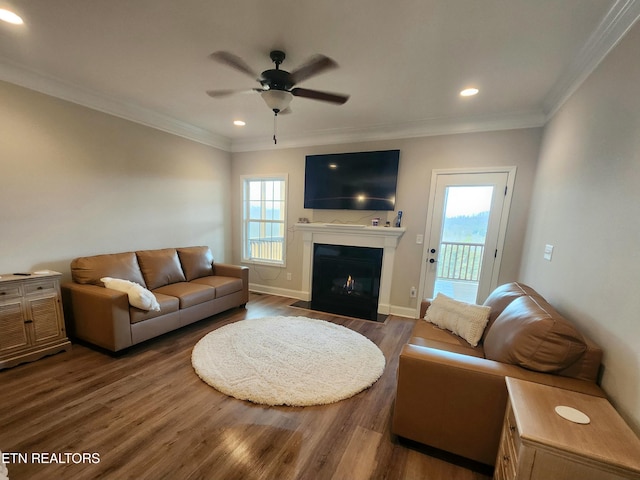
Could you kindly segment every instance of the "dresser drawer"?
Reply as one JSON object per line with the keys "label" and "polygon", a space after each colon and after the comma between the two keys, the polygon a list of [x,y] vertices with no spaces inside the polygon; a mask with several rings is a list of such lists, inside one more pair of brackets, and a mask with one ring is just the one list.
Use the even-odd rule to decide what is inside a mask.
{"label": "dresser drawer", "polygon": [[24,287],[25,291],[25,295],[28,295],[38,293],[51,292],[56,291],[56,280],[44,280],[42,281],[34,282],[25,284]]}
{"label": "dresser drawer", "polygon": [[11,298],[20,297],[22,294],[21,285],[17,284],[5,284],[0,286],[0,301],[6,298]]}
{"label": "dresser drawer", "polygon": [[513,409],[509,407],[506,419],[507,437],[513,452],[517,454],[520,448],[520,443],[521,441],[514,415]]}

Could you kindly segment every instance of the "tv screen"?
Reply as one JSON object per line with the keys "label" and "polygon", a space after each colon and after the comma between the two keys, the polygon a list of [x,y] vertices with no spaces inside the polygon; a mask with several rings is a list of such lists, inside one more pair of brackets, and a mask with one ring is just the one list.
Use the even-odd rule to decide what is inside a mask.
{"label": "tv screen", "polygon": [[304,203],[304,208],[317,209],[369,210],[393,211],[395,207],[395,200],[400,150],[380,151],[306,156]]}

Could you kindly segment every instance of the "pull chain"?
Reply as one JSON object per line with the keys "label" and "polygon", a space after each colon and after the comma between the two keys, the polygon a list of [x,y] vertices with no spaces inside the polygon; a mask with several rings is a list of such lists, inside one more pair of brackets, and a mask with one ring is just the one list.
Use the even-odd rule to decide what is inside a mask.
{"label": "pull chain", "polygon": [[276,135],[277,131],[277,112],[275,112],[274,117],[274,134],[273,136],[274,144],[277,144],[277,139]]}

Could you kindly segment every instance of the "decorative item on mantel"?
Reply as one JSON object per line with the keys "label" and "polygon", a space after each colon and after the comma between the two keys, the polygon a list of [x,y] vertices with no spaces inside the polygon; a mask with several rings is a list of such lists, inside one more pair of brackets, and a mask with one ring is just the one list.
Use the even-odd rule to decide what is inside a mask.
{"label": "decorative item on mantel", "polygon": [[401,226],[403,212],[399,210],[395,221],[395,227],[400,228]]}

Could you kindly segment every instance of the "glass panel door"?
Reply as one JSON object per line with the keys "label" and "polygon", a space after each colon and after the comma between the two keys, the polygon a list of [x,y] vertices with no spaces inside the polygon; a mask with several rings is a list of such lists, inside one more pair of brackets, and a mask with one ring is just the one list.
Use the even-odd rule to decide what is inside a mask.
{"label": "glass panel door", "polygon": [[430,207],[431,224],[427,229],[427,253],[426,274],[423,294],[425,298],[433,298],[440,292],[453,298],[471,303],[482,302],[490,292],[497,249],[497,244],[508,177],[506,172],[493,173],[439,174],[435,184],[435,196]]}

